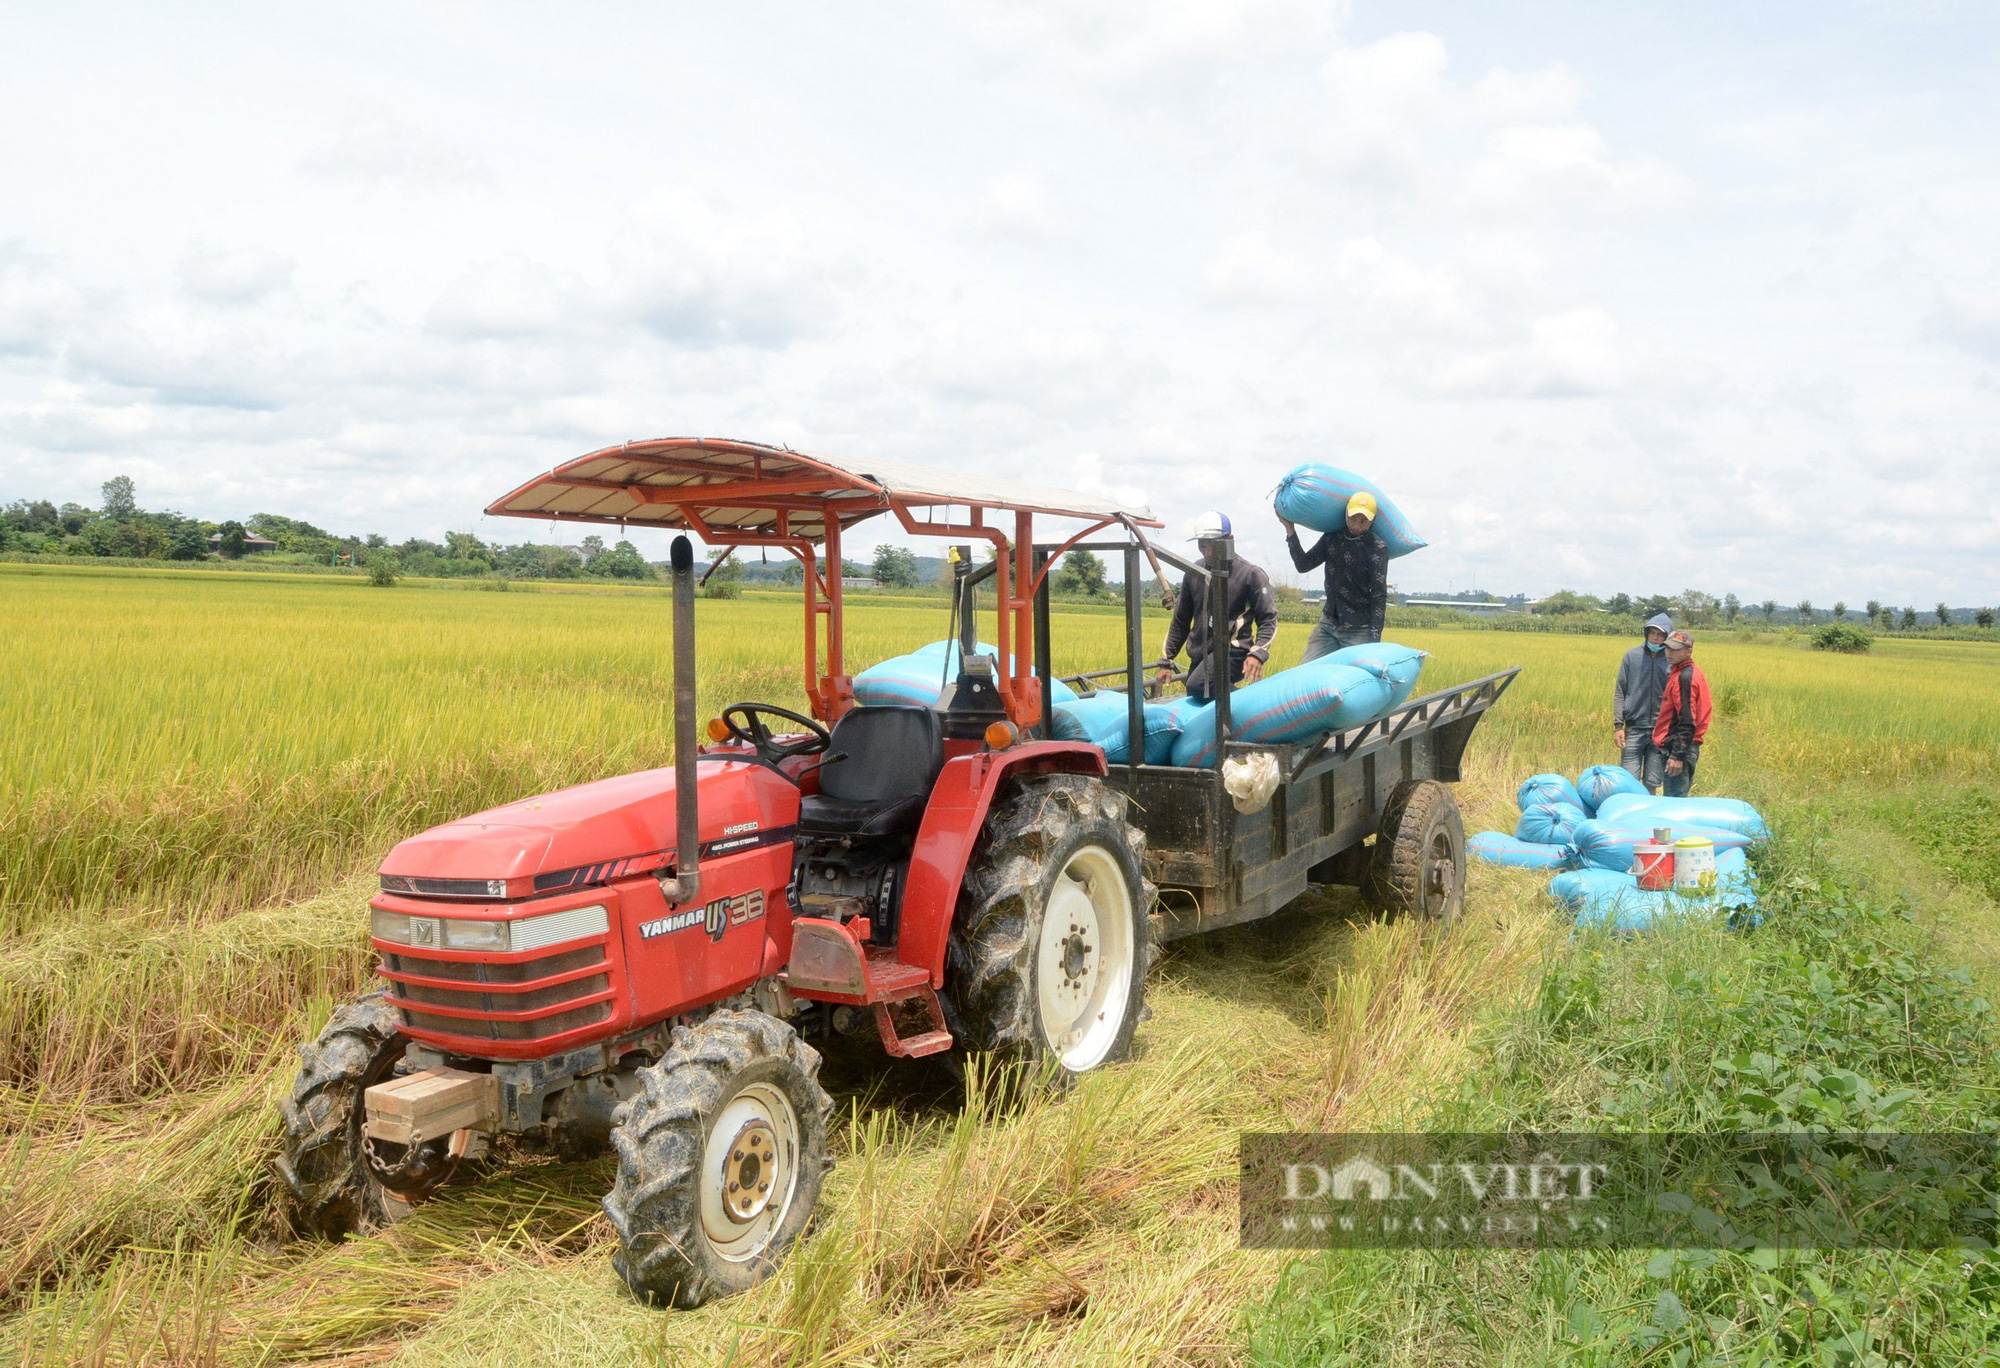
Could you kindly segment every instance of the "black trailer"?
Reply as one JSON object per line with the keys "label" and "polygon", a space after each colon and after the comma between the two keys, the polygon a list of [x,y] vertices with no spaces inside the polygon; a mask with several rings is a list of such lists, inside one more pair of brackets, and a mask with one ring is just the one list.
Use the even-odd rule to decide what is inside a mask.
{"label": "black trailer", "polygon": [[[1036,571],[1057,554],[1080,548],[1123,557],[1126,661],[1118,666],[1063,678],[1081,693],[1119,686],[1128,698],[1131,763],[1110,765],[1107,779],[1132,797],[1133,819],[1147,832],[1146,872],[1161,890],[1154,928],[1163,941],[1269,916],[1315,884],[1366,886],[1392,907],[1449,923],[1462,907],[1465,872],[1464,828],[1449,784],[1460,779],[1463,754],[1477,722],[1518,676],[1519,666],[1416,698],[1361,726],[1302,746],[1230,740],[1230,684],[1224,669],[1214,682],[1219,745],[1214,765],[1200,769],[1142,764],[1147,674],[1163,665],[1142,639],[1142,554],[1164,581],[1160,559],[1207,582],[1227,584],[1233,541],[1210,542],[1206,564],[1189,562],[1160,548],[1131,543],[1036,545]],[[1240,812],[1224,785],[1225,766],[1257,752],[1270,753],[1279,768],[1279,782],[1265,806]],[[1034,607],[1036,671],[1042,682],[1044,719],[1053,719],[1048,577],[1042,576]],[[1208,595],[1212,641],[1228,642],[1226,595]]]}

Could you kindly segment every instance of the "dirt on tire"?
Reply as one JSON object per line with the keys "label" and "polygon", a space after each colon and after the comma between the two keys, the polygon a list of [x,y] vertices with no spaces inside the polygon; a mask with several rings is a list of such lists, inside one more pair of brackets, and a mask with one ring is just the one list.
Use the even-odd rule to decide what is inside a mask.
{"label": "dirt on tire", "polygon": [[[1419,915],[1448,927],[1462,911],[1465,874],[1465,845],[1462,821],[1454,795],[1446,784],[1433,780],[1407,780],[1397,785],[1384,807],[1370,870],[1368,892],[1371,899],[1393,914]],[[1441,880],[1448,885],[1443,890],[1435,886]]]}
{"label": "dirt on tire", "polygon": [[283,1186],[288,1219],[298,1233],[336,1239],[391,1222],[408,1208],[368,1174],[362,1145],[362,1097],[367,1087],[388,1077],[405,1051],[400,1022],[384,992],[375,992],[337,1009],[316,1040],[300,1046],[301,1070],[290,1094],[281,1102],[284,1130],[283,1152],[274,1164]]}
{"label": "dirt on tire", "polygon": [[967,868],[947,946],[947,989],[960,1042],[974,1051],[996,1052],[1037,1064],[1054,1057],[1036,1023],[1034,961],[1041,915],[1050,886],[1072,853],[1087,843],[1097,843],[1118,856],[1138,900],[1134,931],[1134,973],[1124,1022],[1103,1063],[1126,1057],[1144,1006],[1143,989],[1146,973],[1158,956],[1148,919],[1158,891],[1144,876],[1145,834],[1127,820],[1128,796],[1091,776],[1055,775],[1030,778],[1016,783],[993,804]]}
{"label": "dirt on tire", "polygon": [[[827,1131],[833,1101],[818,1084],[819,1056],[790,1026],[759,1011],[721,1010],[692,1027],[676,1027],[671,1047],[658,1063],[638,1070],[642,1091],[619,1108],[611,1139],[619,1160],[615,1186],[602,1205],[620,1239],[614,1265],[633,1293],[652,1304],[690,1309],[749,1289],[771,1274],[810,1221],[828,1168]],[[777,1087],[790,1102],[800,1129],[795,1182],[787,1209],[766,1244],[751,1257],[733,1261],[722,1256],[703,1233],[701,1171],[712,1127],[726,1105],[754,1083]]]}

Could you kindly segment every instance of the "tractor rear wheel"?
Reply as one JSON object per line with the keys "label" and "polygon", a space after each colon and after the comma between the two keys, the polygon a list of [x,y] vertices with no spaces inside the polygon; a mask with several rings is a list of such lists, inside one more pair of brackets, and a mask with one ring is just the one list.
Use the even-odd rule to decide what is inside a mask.
{"label": "tractor rear wheel", "polygon": [[1385,806],[1374,850],[1369,889],[1374,899],[1392,912],[1417,915],[1449,928],[1462,911],[1466,872],[1463,824],[1454,796],[1448,785],[1431,779],[1399,783]]}
{"label": "tractor rear wheel", "polygon": [[672,1046],[658,1063],[637,1070],[642,1092],[618,1108],[611,1139],[619,1160],[616,1184],[602,1204],[621,1241],[613,1263],[633,1292],[650,1303],[687,1309],[748,1290],[770,1274],[803,1231],[816,1204],[827,1168],[827,1124],[833,1102],[817,1082],[820,1058],[789,1025],[758,1011],[722,1010],[693,1027],[676,1028]]}
{"label": "tractor rear wheel", "polygon": [[372,1145],[363,1133],[366,1089],[393,1076],[407,1046],[395,1010],[380,991],[338,1008],[314,1042],[300,1046],[302,1067],[290,1095],[283,1101],[284,1149],[275,1166],[285,1185],[289,1220],[300,1233],[336,1238],[396,1221],[448,1179],[457,1168],[465,1134],[415,1147]]}
{"label": "tractor rear wheel", "polygon": [[1069,1076],[1127,1056],[1142,1009],[1145,974],[1153,956],[1148,918],[1157,891],[1143,874],[1144,833],[1127,821],[1127,797],[1094,777],[1056,774],[1018,782],[994,804],[966,872],[948,944],[949,993],[969,1048],[1005,1052],[1034,1062],[1051,1061]]}

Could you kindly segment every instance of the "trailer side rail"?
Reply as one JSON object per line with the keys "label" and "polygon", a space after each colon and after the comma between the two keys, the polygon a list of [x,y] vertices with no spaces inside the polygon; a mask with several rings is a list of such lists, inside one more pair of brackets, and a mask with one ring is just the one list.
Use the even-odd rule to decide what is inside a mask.
{"label": "trailer side rail", "polygon": [[[1287,783],[1297,783],[1314,762],[1330,751],[1335,762],[1349,758],[1374,739],[1390,745],[1414,724],[1434,731],[1476,714],[1491,706],[1521,672],[1518,666],[1412,700],[1356,729],[1323,735],[1295,759],[1287,775]],[[1457,780],[1457,755],[1451,757],[1451,772],[1437,777]]]}

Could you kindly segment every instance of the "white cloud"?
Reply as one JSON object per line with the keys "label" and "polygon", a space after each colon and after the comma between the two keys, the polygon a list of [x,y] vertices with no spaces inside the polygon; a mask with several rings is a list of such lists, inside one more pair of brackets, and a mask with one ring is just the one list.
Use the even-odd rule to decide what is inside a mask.
{"label": "white cloud", "polygon": [[1639,372],[1609,314],[1600,308],[1588,307],[1532,320],[1519,340],[1444,363],[1431,378],[1437,389],[1462,395],[1539,398],[1568,398],[1615,393],[1631,384]]}
{"label": "white cloud", "polygon": [[517,254],[500,260],[484,263],[449,283],[429,307],[426,326],[435,333],[462,338],[528,337],[569,331],[595,310],[578,278],[560,275]]}
{"label": "white cloud", "polygon": [[1957,287],[1940,292],[1927,319],[1927,329],[1930,334],[1987,360],[2000,360],[2000,292],[1990,293]]}
{"label": "white cloud", "polygon": [[[1253,559],[1285,566],[1265,495],[1293,462],[1328,458],[1381,479],[1433,543],[1395,568],[1405,588],[1735,590],[1745,597],[1990,601],[1998,513],[1976,497],[2000,468],[2000,320],[1989,259],[2000,149],[1981,136],[1997,97],[1963,74],[1901,71],[1864,43],[1832,49],[1825,88],[1790,81],[1786,55],[1697,11],[1675,12],[1688,40],[1635,56],[1620,11],[1557,37],[1437,19],[1432,33],[1395,33],[1396,10],[1308,4],[1078,3],[900,10],[883,23],[801,7],[781,14],[798,51],[771,49],[772,17],[721,7],[616,12],[586,45],[551,17],[495,11],[468,61],[463,35],[358,10],[334,26],[297,10],[251,25],[227,10],[107,24],[85,5],[47,23],[103,30],[88,69],[0,50],[0,114],[19,126],[106,61],[129,73],[40,137],[0,145],[0,243],[1,495],[91,499],[104,477],[131,470],[145,499],[217,517],[269,510],[400,536],[471,525],[494,494],[570,455],[629,437],[705,431],[1005,473],[1148,502],[1176,529],[1203,506],[1229,510]],[[1667,521],[1632,499],[1633,481],[1662,466],[1701,472],[1700,516]],[[196,81],[153,60],[165,31],[213,58]],[[491,521],[485,535],[543,536],[544,526]]]}
{"label": "white cloud", "polygon": [[1074,463],[1065,474],[1065,484],[1079,491],[1129,506],[1147,506],[1149,502],[1145,486],[1139,483],[1114,482],[1114,475],[1107,474],[1105,458],[1100,452],[1080,452],[1074,459]]}
{"label": "white cloud", "polygon": [[1047,190],[1040,178],[1025,170],[994,175],[987,180],[981,199],[980,212],[983,227],[998,236],[1033,241],[1051,239],[1060,233],[1060,223]]}
{"label": "white cloud", "polygon": [[181,288],[194,297],[214,304],[252,304],[290,283],[294,259],[257,247],[227,249],[203,242],[191,243],[182,256],[179,269]]}
{"label": "white cloud", "polygon": [[1436,34],[1406,31],[1364,45],[1337,45],[1320,70],[1328,101],[1321,146],[1332,168],[1360,184],[1469,211],[1546,214],[1554,210],[1646,210],[1671,202],[1685,190],[1683,177],[1646,155],[1613,153],[1605,137],[1578,117],[1587,93],[1582,79],[1562,64],[1522,73],[1495,67],[1470,84],[1452,80],[1447,46]]}
{"label": "white cloud", "polygon": [[75,288],[53,273],[46,261],[19,248],[0,243],[0,354],[35,355],[54,350],[66,322],[76,314],[83,302]]}
{"label": "white cloud", "polygon": [[1093,79],[1118,81],[1183,80],[1212,71],[1220,63],[1238,56],[1321,39],[1344,20],[1349,7],[1343,0],[1068,0],[959,0],[954,11],[973,38],[993,51],[1025,61],[1053,64]]}
{"label": "white cloud", "polygon": [[332,141],[307,152],[298,159],[298,168],[310,175],[367,186],[389,186],[418,189],[486,184],[494,179],[494,172],[484,159],[383,113],[348,117]]}
{"label": "white cloud", "polygon": [[745,203],[731,197],[677,190],[653,193],[636,206],[613,248],[610,304],[664,341],[685,345],[747,344],[758,347],[778,347],[831,322],[836,313],[836,285],[860,271],[849,253],[840,216],[831,214],[811,227],[785,207]]}
{"label": "white cloud", "polygon": [[1449,268],[1422,265],[1393,251],[1374,237],[1344,238],[1325,245],[1311,255],[1277,248],[1260,230],[1236,234],[1218,245],[1203,268],[1203,283],[1210,296],[1223,303],[1257,303],[1309,308],[1324,313],[1349,326],[1389,327],[1403,333],[1432,329],[1464,331],[1475,327],[1479,304],[1469,286]]}

